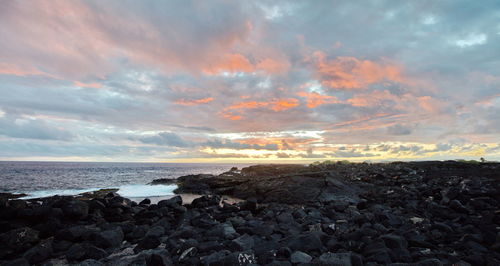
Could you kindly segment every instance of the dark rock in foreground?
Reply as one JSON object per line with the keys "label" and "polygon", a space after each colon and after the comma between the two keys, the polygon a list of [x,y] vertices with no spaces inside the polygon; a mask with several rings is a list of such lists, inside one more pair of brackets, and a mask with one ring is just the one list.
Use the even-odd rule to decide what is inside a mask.
{"label": "dark rock in foreground", "polygon": [[[113,193],[96,193],[94,198],[53,197],[34,200],[3,199],[0,203],[0,265],[263,265],[500,265],[500,204],[499,176],[500,164],[492,163],[471,164],[450,161],[378,164],[322,164],[310,166],[288,165],[253,166],[238,171],[234,169],[219,176],[199,175],[180,177],[177,181],[180,191],[207,194],[183,206],[180,196],[153,204],[146,199],[138,204]],[[246,200],[235,204],[228,204],[221,195],[232,195]]]}

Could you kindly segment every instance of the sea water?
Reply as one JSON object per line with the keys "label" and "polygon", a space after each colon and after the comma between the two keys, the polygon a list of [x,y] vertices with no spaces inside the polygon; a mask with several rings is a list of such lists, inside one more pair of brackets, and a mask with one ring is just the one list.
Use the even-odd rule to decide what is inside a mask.
{"label": "sea water", "polygon": [[148,185],[153,179],[166,178],[176,178],[180,176],[192,174],[219,174],[229,170],[233,166],[240,168],[250,164],[215,164],[179,163],[116,163],[94,162],[0,162],[0,192],[17,193],[24,193],[28,195],[24,198],[33,198],[57,195],[73,195],[108,188],[117,188],[119,194],[125,197],[134,198],[159,197],[173,195],[176,185]]}

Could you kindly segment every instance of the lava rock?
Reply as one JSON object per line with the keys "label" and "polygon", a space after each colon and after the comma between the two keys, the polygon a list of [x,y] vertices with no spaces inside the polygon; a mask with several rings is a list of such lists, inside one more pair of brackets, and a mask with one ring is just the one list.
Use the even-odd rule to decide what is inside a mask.
{"label": "lava rock", "polygon": [[2,266],[30,266],[30,263],[24,258],[19,258],[14,260],[6,261],[2,262]]}
{"label": "lava rock", "polygon": [[351,258],[351,254],[349,253],[333,253],[327,252],[329,253],[324,253],[319,257],[318,261],[320,265],[339,266],[350,266],[352,265]]}
{"label": "lava rock", "polygon": [[299,236],[293,237],[289,240],[288,246],[292,250],[299,250],[304,252],[313,251],[320,251],[324,249],[323,243],[322,242],[319,236],[320,235],[315,232],[308,232]]}
{"label": "lava rock", "polygon": [[171,198],[166,200],[162,200],[157,203],[158,207],[170,207],[176,205],[182,205],[182,198],[179,196],[175,196]]}
{"label": "lava rock", "polygon": [[93,234],[92,239],[94,244],[99,247],[104,248],[110,248],[117,247],[121,246],[124,236],[122,229],[119,227],[115,228],[117,229],[108,230]]}
{"label": "lava rock", "polygon": [[94,233],[98,232],[97,228],[93,226],[89,226],[77,225],[78,226],[74,226],[67,228],[61,230],[56,233],[55,238],[61,240],[65,240],[75,242],[81,241],[85,239],[87,239]]}
{"label": "lava rock", "polygon": [[151,200],[148,198],[147,198],[143,199],[143,200],[139,202],[139,205],[147,205],[151,204]]}
{"label": "lava rock", "polygon": [[69,200],[62,208],[63,212],[65,216],[71,219],[79,220],[84,219],[88,216],[89,209],[89,205],[86,203],[82,201],[78,200]]}
{"label": "lava rock", "polygon": [[232,240],[231,244],[232,250],[238,251],[242,251],[251,249],[254,247],[255,243],[253,237],[252,237],[247,234],[245,234],[241,236],[233,240]]}
{"label": "lava rock", "polygon": [[9,231],[1,235],[0,236],[0,247],[2,247],[0,250],[0,258],[4,257],[10,254],[28,249],[34,244],[36,244],[39,240],[39,232],[28,227],[24,227]]}
{"label": "lava rock", "polygon": [[48,241],[44,241],[33,247],[24,253],[23,257],[27,259],[28,260],[30,264],[35,264],[40,263],[44,261],[49,258],[52,254],[53,249],[52,246],[52,241],[50,240],[46,240]]}
{"label": "lava rock", "polygon": [[300,263],[307,263],[311,262],[312,258],[311,256],[306,253],[299,251],[295,251],[295,252],[291,254],[290,259],[291,263],[297,264]]}
{"label": "lava rock", "polygon": [[153,249],[157,247],[161,244],[161,242],[157,236],[146,236],[140,241],[139,241],[137,245],[134,249],[134,251],[138,252],[139,251],[149,249]]}
{"label": "lava rock", "polygon": [[224,261],[226,257],[230,254],[230,251],[226,250],[220,250],[222,251],[215,252],[201,258],[201,263],[202,261],[203,265],[210,266],[215,266],[224,265]]}

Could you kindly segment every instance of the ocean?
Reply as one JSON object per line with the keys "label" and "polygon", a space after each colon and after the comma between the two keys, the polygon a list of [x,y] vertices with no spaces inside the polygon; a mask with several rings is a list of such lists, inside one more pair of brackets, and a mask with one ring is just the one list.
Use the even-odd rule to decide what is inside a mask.
{"label": "ocean", "polygon": [[24,198],[33,198],[57,195],[74,195],[85,192],[108,188],[117,188],[120,195],[124,197],[137,198],[169,196],[174,194],[175,185],[148,185],[153,179],[166,178],[176,178],[180,176],[192,174],[219,174],[227,171],[233,166],[241,168],[252,164],[228,164],[176,163],[119,163],[97,162],[12,162],[0,161],[0,192],[17,193],[24,193],[28,195]]}

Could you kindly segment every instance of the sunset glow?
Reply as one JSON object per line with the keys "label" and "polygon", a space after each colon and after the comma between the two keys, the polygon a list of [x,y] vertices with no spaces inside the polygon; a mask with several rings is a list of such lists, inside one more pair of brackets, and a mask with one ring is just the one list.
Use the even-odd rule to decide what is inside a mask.
{"label": "sunset glow", "polygon": [[[408,2],[392,1],[334,1],[330,2],[302,1],[56,1],[6,1],[0,9],[0,160],[202,162],[308,162],[326,160],[377,161],[394,160],[475,159],[500,160],[500,64],[498,4],[469,1]],[[475,10],[466,14],[462,10]]]}

